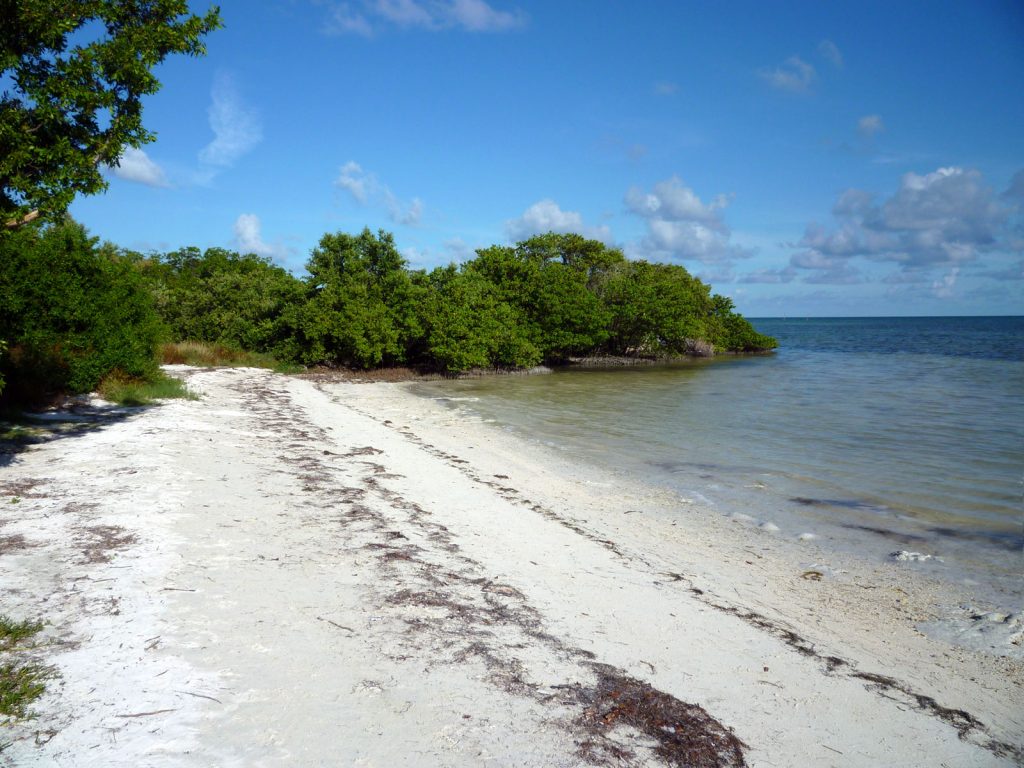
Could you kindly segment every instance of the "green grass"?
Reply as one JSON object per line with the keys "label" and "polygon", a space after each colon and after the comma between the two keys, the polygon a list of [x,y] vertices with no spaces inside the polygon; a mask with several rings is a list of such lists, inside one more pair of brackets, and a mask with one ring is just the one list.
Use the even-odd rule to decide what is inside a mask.
{"label": "green grass", "polygon": [[161,362],[165,364],[182,364],[200,367],[253,367],[270,369],[282,373],[295,373],[302,370],[301,366],[283,362],[268,354],[233,349],[223,345],[191,341],[164,344],[160,351]]}
{"label": "green grass", "polygon": [[11,718],[26,718],[32,715],[29,706],[45,692],[45,680],[52,676],[52,671],[48,668],[36,663],[11,662],[0,664],[0,716]]}
{"label": "green grass", "polygon": [[0,421],[0,441],[20,442],[28,442],[45,434],[45,430],[35,427],[18,424],[4,423]]}
{"label": "green grass", "polygon": [[[52,670],[46,666],[16,658],[0,662],[0,716],[8,718],[22,718],[31,717],[30,704],[45,692],[45,680],[52,676]],[[43,629],[42,621],[15,621],[6,616],[0,615],[0,652],[11,652],[17,649],[20,644]]]}
{"label": "green grass", "polygon": [[20,642],[38,633],[44,626],[42,622],[23,621],[17,622],[5,615],[0,615],[0,651],[10,650]]}
{"label": "green grass", "polygon": [[144,380],[112,375],[104,379],[98,387],[98,394],[107,401],[126,406],[140,406],[149,405],[158,400],[175,398],[198,399],[196,395],[188,390],[185,384],[180,380],[161,373],[152,380]]}

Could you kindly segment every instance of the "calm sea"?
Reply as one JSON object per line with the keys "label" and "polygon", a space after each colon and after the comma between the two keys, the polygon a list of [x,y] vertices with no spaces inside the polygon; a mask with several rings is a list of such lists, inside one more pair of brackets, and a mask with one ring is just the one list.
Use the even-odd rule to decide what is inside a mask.
{"label": "calm sea", "polygon": [[543,376],[497,377],[420,385],[417,391],[583,460],[669,486],[728,515],[746,515],[781,530],[770,535],[797,537],[812,532],[824,544],[884,559],[901,549],[940,557],[922,565],[940,576],[974,584],[986,597],[1019,603],[1024,565],[1024,320],[1018,317],[922,318],[755,319],[757,329],[777,337],[781,348],[770,356],[722,358],[662,366],[567,370]]}

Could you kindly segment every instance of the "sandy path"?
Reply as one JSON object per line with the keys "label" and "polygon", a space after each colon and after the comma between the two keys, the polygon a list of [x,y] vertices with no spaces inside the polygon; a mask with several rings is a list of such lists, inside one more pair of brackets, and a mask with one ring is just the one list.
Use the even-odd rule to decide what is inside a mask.
{"label": "sandy path", "polygon": [[684,530],[666,511],[680,500],[592,475],[480,426],[452,423],[453,416],[388,385],[321,384],[250,370],[183,371],[202,400],[171,403],[23,453],[0,471],[0,491],[20,501],[0,510],[0,535],[21,542],[0,554],[1,613],[46,618],[51,644],[39,652],[62,675],[38,706],[39,719],[0,730],[0,760],[12,765],[103,766],[580,765],[602,760],[613,765],[666,764],[690,748],[689,764],[812,765],[1013,766],[1024,738],[1019,664],[945,648],[913,632],[910,617],[931,599],[924,585],[892,603],[862,596],[893,586],[885,572],[809,585],[791,553],[694,509]]}

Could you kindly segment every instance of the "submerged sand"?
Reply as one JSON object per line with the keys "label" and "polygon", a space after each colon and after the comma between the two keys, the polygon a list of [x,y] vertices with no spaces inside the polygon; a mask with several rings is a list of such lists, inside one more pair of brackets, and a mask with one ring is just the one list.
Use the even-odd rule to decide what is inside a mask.
{"label": "submerged sand", "polygon": [[903,567],[857,562],[735,522],[669,492],[581,466],[410,394],[400,385],[316,381],[250,369],[176,370],[202,398],[132,411],[111,411],[94,425],[5,458],[0,471],[0,613],[49,622],[35,655],[57,671],[32,720],[0,725],[0,764],[72,766],[527,766],[634,765],[997,766],[1024,762],[1024,671],[1010,656],[955,647],[918,631],[958,596]]}

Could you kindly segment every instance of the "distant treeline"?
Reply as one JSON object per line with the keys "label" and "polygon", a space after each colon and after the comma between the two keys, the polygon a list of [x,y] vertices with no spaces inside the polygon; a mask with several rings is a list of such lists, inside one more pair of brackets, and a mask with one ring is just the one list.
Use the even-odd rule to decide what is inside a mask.
{"label": "distant treeline", "polygon": [[289,363],[367,368],[404,365],[455,373],[474,368],[521,368],[590,355],[665,357],[730,351],[749,352],[775,348],[776,340],[760,334],[735,311],[731,300],[716,294],[681,266],[626,259],[621,252],[575,234],[546,234],[512,245],[480,249],[472,260],[427,271],[410,269],[388,233],[326,234],[312,252],[301,280],[265,258],[218,248],[186,248],[164,254],[142,254],[99,243],[71,221],[46,227],[28,227],[0,235],[0,346],[0,376],[6,376],[9,390],[57,389],[88,392],[107,373],[144,377],[155,371],[154,347],[162,341],[202,341],[270,355]]}

